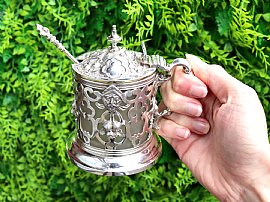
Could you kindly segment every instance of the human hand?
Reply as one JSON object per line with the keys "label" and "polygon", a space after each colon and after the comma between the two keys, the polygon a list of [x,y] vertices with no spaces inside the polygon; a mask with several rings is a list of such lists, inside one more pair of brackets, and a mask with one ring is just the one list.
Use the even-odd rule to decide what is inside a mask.
{"label": "human hand", "polygon": [[187,55],[187,59],[193,69],[194,75],[187,75],[182,72],[181,68],[175,68],[172,79],[163,84],[161,88],[163,100],[159,108],[164,109],[166,105],[173,113],[169,116],[164,117],[159,120],[159,129],[157,133],[164,137],[172,146],[178,154],[180,159],[186,164],[197,179],[202,184],[213,194],[218,198],[225,201],[249,201],[266,200],[270,200],[270,148],[268,139],[266,119],[262,106],[255,91],[231,76],[221,67],[217,65],[208,65],[195,56]]}

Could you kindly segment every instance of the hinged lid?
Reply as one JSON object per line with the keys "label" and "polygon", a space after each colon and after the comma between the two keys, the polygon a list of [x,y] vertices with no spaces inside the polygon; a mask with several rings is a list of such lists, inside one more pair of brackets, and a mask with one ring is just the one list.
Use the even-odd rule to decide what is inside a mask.
{"label": "hinged lid", "polygon": [[150,75],[156,71],[156,68],[148,63],[150,57],[146,55],[146,50],[144,45],[142,43],[143,53],[128,50],[123,47],[118,47],[117,44],[121,39],[121,38],[117,33],[115,24],[113,25],[112,34],[107,39],[112,43],[107,49],[103,49],[90,52],[86,53],[82,55],[77,58],[81,62],[78,64],[73,64],[73,69],[79,74],[85,78],[93,80],[101,81],[103,80],[108,81],[124,81],[137,80],[145,77]]}

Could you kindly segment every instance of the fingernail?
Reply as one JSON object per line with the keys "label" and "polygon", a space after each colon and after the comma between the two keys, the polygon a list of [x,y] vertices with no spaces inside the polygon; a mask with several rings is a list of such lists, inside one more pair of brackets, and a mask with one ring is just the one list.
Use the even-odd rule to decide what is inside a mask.
{"label": "fingernail", "polygon": [[198,97],[205,97],[207,94],[207,88],[203,86],[193,85],[192,85],[189,91],[190,95]]}
{"label": "fingernail", "polygon": [[190,136],[190,134],[189,130],[188,130],[184,128],[176,128],[175,133],[176,136],[182,138],[186,139],[186,138]]}
{"label": "fingernail", "polygon": [[186,103],[185,106],[185,110],[187,114],[198,117],[199,116],[201,115],[202,111],[202,107],[200,105],[192,103]]}
{"label": "fingernail", "polygon": [[201,121],[194,121],[193,123],[192,121],[192,126],[194,130],[200,133],[205,134],[209,131],[209,124],[205,122]]}

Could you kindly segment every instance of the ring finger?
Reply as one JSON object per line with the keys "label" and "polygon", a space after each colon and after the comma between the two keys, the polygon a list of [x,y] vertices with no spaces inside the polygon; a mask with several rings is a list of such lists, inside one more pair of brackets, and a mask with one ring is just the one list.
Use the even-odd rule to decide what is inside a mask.
{"label": "ring finger", "polygon": [[190,133],[195,133],[201,135],[207,134],[210,128],[209,124],[205,119],[197,117],[192,118],[192,117],[187,116],[175,113],[172,113],[171,115],[164,117],[161,118],[158,123],[160,129],[156,132],[160,135],[166,138],[174,138],[182,140],[186,139],[192,134]]}
{"label": "ring finger", "polygon": [[210,128],[209,122],[205,119],[200,117],[192,117],[181,114],[175,113],[171,113],[170,115],[165,117],[165,118],[170,120],[174,122],[178,125],[180,125],[189,129],[192,132],[201,135],[207,134]]}

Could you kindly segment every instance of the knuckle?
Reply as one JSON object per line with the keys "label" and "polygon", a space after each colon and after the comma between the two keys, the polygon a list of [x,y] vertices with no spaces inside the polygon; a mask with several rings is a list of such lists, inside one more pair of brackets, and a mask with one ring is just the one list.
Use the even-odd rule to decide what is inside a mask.
{"label": "knuckle", "polygon": [[256,95],[257,97],[257,92],[255,91],[256,90],[251,87],[246,85],[246,86],[248,93],[252,95],[253,96],[255,96]]}
{"label": "knuckle", "polygon": [[162,96],[162,97],[166,98],[169,97],[168,94],[169,91],[170,93],[170,85],[168,83],[168,81],[164,83],[160,86],[160,92]]}
{"label": "knuckle", "polygon": [[221,74],[227,73],[225,69],[220,65],[215,64],[211,64],[213,65],[209,65],[211,66],[211,70],[218,73],[223,73]]}
{"label": "knuckle", "polygon": [[238,89],[242,89],[237,91],[237,95],[238,99],[245,101],[247,100],[251,101],[252,100],[254,101],[258,99],[258,96],[256,91],[251,87],[245,84],[241,83],[240,88]]}
{"label": "knuckle", "polygon": [[173,94],[174,93],[168,94],[168,90],[167,92],[166,90],[162,96],[162,101],[164,102],[165,106],[170,107],[168,108],[172,109],[174,105],[178,102],[177,99],[178,101],[178,96]]}
{"label": "knuckle", "polygon": [[211,65],[210,66],[215,70],[222,71],[226,71],[225,70],[221,65],[213,64]]}
{"label": "knuckle", "polygon": [[176,79],[178,80],[174,80],[172,84],[172,87],[175,92],[179,92],[180,91],[182,82],[181,79]]}
{"label": "knuckle", "polygon": [[258,96],[256,91],[254,91],[256,90],[251,87],[246,85],[244,85],[245,87],[245,91],[244,89],[245,95],[247,98],[252,98],[250,97],[254,98],[257,98]]}
{"label": "knuckle", "polygon": [[171,109],[172,109],[176,102],[176,100],[174,96],[170,96],[165,99],[162,100],[164,101],[165,105]]}
{"label": "knuckle", "polygon": [[163,118],[162,117],[159,121],[159,131],[160,135],[165,135],[169,133],[167,125],[168,125],[168,120],[167,120]]}

